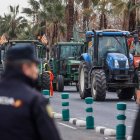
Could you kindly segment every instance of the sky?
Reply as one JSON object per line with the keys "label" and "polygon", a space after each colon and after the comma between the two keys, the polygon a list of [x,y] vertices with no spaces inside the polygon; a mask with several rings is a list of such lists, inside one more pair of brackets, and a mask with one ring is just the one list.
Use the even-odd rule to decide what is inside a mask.
{"label": "sky", "polygon": [[19,5],[20,7],[20,11],[22,8],[23,7],[28,7],[28,0],[0,0],[0,15],[3,15],[4,13],[8,13],[9,10],[8,7],[10,5],[14,6]]}

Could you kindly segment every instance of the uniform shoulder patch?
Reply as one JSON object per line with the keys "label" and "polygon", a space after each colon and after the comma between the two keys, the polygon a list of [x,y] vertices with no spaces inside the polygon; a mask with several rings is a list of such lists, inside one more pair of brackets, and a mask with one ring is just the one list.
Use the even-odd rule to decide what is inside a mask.
{"label": "uniform shoulder patch", "polygon": [[15,99],[12,97],[0,96],[0,105],[3,105],[12,106],[16,108],[21,107],[23,103],[23,101],[19,99]]}
{"label": "uniform shoulder patch", "polygon": [[52,119],[53,115],[53,110],[51,106],[47,104],[46,107],[46,112],[48,113],[49,117],[51,117]]}

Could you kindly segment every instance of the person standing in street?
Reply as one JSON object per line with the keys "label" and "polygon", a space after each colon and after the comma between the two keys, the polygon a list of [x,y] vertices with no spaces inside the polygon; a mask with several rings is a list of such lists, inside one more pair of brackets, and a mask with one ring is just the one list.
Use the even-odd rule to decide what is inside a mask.
{"label": "person standing in street", "polygon": [[35,51],[33,46],[28,44],[29,45],[17,45],[13,47],[12,47],[7,51],[5,59],[5,70],[2,79],[0,83],[0,139],[3,140],[59,140],[61,139],[59,135],[53,120],[51,117],[50,106],[47,99],[45,98],[39,93],[34,89],[36,81],[38,77],[38,65],[39,61],[35,56]]}

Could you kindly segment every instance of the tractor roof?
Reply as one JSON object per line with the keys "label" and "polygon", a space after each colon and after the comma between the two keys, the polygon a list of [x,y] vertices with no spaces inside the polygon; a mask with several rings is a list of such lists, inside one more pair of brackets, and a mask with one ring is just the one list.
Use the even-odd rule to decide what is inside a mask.
{"label": "tractor roof", "polygon": [[83,42],[58,42],[57,45],[83,45],[85,43]]}
{"label": "tractor roof", "polygon": [[[130,35],[130,32],[129,31],[125,31],[113,29],[106,29],[104,30],[100,30],[96,31],[97,36],[98,35],[99,35],[103,36],[101,35],[106,36],[113,36],[114,35],[119,36]],[[94,36],[94,32],[92,31],[87,31],[86,33],[86,37],[90,37]]]}
{"label": "tractor roof", "polygon": [[14,42],[21,43],[27,43],[25,42],[30,43],[34,42],[39,43],[39,41],[37,40],[9,40],[10,43]]}

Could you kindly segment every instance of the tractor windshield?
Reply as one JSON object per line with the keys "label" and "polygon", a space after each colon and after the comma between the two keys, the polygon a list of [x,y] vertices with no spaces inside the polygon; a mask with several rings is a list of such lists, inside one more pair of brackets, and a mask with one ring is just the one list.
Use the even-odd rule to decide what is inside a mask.
{"label": "tractor windshield", "polygon": [[70,57],[75,57],[80,56],[81,52],[81,46],[79,45],[69,45],[65,46],[61,46],[60,49],[61,47],[60,52],[61,50],[60,54],[60,58],[65,59],[66,59]]}
{"label": "tractor windshield", "polygon": [[101,36],[103,37],[99,37],[99,41],[98,54],[99,59],[100,59],[105,57],[107,53],[111,52],[122,53],[122,54],[127,55],[127,52],[126,39],[124,36]]}

